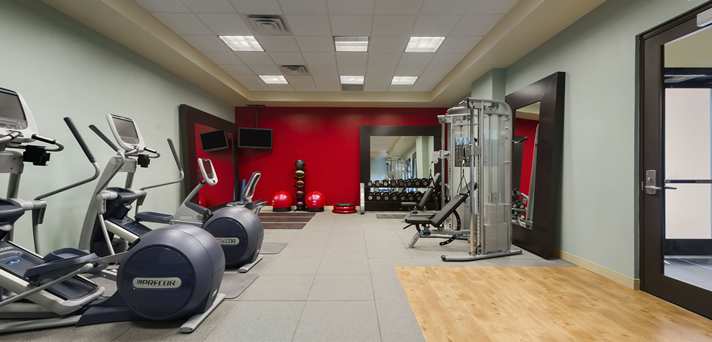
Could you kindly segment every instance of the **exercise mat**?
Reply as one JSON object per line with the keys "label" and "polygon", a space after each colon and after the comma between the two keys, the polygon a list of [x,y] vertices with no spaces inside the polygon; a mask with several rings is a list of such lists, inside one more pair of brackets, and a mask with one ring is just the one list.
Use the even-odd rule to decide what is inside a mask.
{"label": "exercise mat", "polygon": [[239,273],[236,271],[225,271],[223,277],[220,289],[220,292],[225,294],[227,300],[234,300],[248,288],[249,288],[259,276],[258,274],[254,273]]}
{"label": "exercise mat", "polygon": [[277,242],[264,242],[260,251],[260,254],[279,254],[287,245],[287,243]]}
{"label": "exercise mat", "polygon": [[260,216],[264,229],[303,229],[315,214],[316,213],[302,212],[261,212]]}

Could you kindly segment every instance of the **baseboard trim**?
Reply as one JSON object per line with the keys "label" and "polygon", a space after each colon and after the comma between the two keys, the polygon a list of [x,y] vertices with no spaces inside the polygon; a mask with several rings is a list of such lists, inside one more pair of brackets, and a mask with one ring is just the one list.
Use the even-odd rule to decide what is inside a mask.
{"label": "baseboard trim", "polygon": [[640,289],[640,279],[630,277],[616,271],[611,270],[597,263],[564,251],[561,251],[561,258],[578,266],[586,269],[609,279],[627,288],[638,290]]}

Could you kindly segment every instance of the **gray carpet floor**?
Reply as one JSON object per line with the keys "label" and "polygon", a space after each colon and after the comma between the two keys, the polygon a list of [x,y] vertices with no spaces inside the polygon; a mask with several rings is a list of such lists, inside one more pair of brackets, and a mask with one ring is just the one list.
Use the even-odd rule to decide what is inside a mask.
{"label": "gray carpet floor", "polygon": [[502,265],[552,266],[569,264],[561,261],[546,261],[526,252],[522,255],[467,264],[446,264],[440,261],[440,254],[447,253],[457,254],[466,252],[466,242],[457,241],[446,247],[438,247],[439,240],[420,240],[414,250],[406,247],[413,233],[412,229],[402,231],[403,223],[398,220],[378,220],[374,212],[363,215],[337,215],[326,212],[317,214],[303,230],[266,230],[265,241],[289,243],[279,255],[268,255],[250,271],[260,275],[258,279],[234,301],[225,301],[197,331],[189,335],[179,335],[176,330],[180,323],[118,323],[76,328],[65,328],[0,336],[0,341],[207,341],[307,341],[311,342],[324,341],[334,342],[349,341],[423,341],[423,337],[395,273],[395,267],[401,265],[437,265],[467,267]]}

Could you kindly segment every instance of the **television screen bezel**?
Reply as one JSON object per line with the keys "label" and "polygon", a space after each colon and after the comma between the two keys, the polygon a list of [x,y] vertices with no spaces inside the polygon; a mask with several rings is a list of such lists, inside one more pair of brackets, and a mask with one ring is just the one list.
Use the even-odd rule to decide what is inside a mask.
{"label": "television screen bezel", "polygon": [[[215,131],[205,132],[200,134],[201,148],[206,152],[212,152],[226,150],[230,149],[230,141],[226,131],[224,130],[213,130]],[[224,146],[219,147],[215,148],[206,149],[203,142],[203,136],[206,134],[216,133],[217,132],[221,132],[225,142]]]}
{"label": "television screen bezel", "polygon": [[[271,150],[273,145],[273,129],[267,128],[257,128],[239,127],[238,130],[238,138],[237,140],[238,144],[238,148],[253,149],[258,149]],[[241,140],[242,132],[243,130],[262,131],[269,131],[270,133],[270,143],[268,147],[263,146],[243,145]]]}

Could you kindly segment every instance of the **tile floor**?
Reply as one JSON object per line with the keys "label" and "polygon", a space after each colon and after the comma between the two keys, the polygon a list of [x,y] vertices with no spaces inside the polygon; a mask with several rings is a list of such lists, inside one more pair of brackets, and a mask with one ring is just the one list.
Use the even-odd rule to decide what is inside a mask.
{"label": "tile floor", "polygon": [[[457,241],[444,248],[437,245],[438,240],[420,240],[414,250],[406,247],[413,233],[412,229],[402,230],[403,225],[399,219],[377,219],[374,213],[363,215],[341,215],[322,213],[315,216],[303,230],[267,230],[265,240],[275,242],[287,242],[288,246],[278,255],[267,255],[252,271],[260,274],[260,278],[235,301],[225,301],[197,331],[190,335],[177,335],[175,323],[117,323],[78,328],[66,328],[0,336],[0,341],[177,341],[310,341],[382,341],[415,342],[424,340],[421,332],[394,271],[397,265],[454,265],[442,263],[439,256],[444,252],[456,254],[466,251],[465,242]],[[562,261],[547,261],[526,252],[522,255],[458,265],[487,266],[498,265],[569,265]]]}

